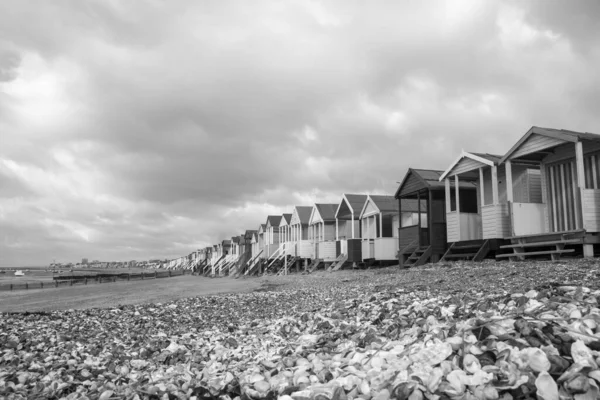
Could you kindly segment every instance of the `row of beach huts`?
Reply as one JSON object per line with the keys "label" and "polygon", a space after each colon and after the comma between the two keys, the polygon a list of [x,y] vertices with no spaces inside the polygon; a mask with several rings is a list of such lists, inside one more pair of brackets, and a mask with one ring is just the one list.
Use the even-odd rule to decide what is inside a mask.
{"label": "row of beach huts", "polygon": [[185,265],[205,275],[253,275],[267,272],[285,274],[292,270],[312,271],[321,267],[332,271],[349,266],[360,267],[365,265],[398,263],[404,268],[442,261],[459,260],[479,261],[486,258],[520,260],[533,257],[543,257],[556,260],[562,257],[594,257],[600,253],[600,135],[556,129],[533,127],[503,155],[462,152],[445,171],[409,168],[394,195],[341,194],[339,202],[331,204],[298,205],[283,215],[269,215],[258,227],[194,252],[176,263]]}

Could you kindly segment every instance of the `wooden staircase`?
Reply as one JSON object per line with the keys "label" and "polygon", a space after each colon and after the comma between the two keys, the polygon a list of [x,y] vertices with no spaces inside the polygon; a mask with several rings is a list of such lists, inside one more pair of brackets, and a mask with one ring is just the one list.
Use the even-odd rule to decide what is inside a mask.
{"label": "wooden staircase", "polygon": [[314,259],[313,259],[307,270],[310,272],[312,272],[318,268],[318,266],[324,261],[321,259],[316,258]]}
{"label": "wooden staircase", "polygon": [[259,263],[261,254],[262,254],[264,250],[260,250],[256,255],[249,260],[244,268],[244,275],[248,275],[251,271],[255,269],[255,268]]}
{"label": "wooden staircase", "polygon": [[294,256],[290,256],[286,263],[284,259],[283,267],[278,270],[277,275],[287,275],[291,266],[293,266],[299,258],[299,257]]}
{"label": "wooden staircase", "polygon": [[265,261],[264,259],[260,258],[256,258],[255,262],[246,269],[245,275],[253,275],[258,272],[259,272],[262,265],[264,265]]}
{"label": "wooden staircase", "polygon": [[585,235],[585,231],[571,231],[573,232],[554,233],[530,236],[510,237],[511,245],[500,246],[500,249],[512,250],[512,253],[500,254],[496,255],[496,259],[507,258],[512,261],[521,261],[528,257],[549,256],[553,262],[560,260],[561,255],[575,252],[574,248],[565,248],[565,246],[571,245],[582,244]]}
{"label": "wooden staircase", "polygon": [[446,252],[440,260],[440,262],[454,260],[483,261],[490,251],[490,245],[489,240],[482,240],[484,241],[462,242],[453,242]]}
{"label": "wooden staircase", "polygon": [[328,269],[329,272],[337,271],[337,270],[341,269],[348,259],[348,255],[346,254],[340,254],[336,259],[330,266]]}
{"label": "wooden staircase", "polygon": [[[222,255],[219,259],[217,259],[213,265],[208,269],[207,274],[210,275],[212,274],[213,268],[216,274],[217,272],[218,274],[218,268],[219,268],[221,263],[224,261],[226,256],[224,255]],[[213,267],[214,265],[214,269]]]}
{"label": "wooden staircase", "polygon": [[[264,273],[267,273],[269,270],[274,269],[281,266],[282,264],[282,260],[284,260],[286,255],[285,254],[284,248],[285,247],[281,246],[273,253],[272,257],[273,257],[266,267]],[[275,265],[273,264],[276,264],[274,268],[271,268]]]}
{"label": "wooden staircase", "polygon": [[403,267],[416,267],[424,264],[428,261],[432,254],[433,249],[432,246],[424,246],[422,247],[417,247],[410,255],[403,264]]}

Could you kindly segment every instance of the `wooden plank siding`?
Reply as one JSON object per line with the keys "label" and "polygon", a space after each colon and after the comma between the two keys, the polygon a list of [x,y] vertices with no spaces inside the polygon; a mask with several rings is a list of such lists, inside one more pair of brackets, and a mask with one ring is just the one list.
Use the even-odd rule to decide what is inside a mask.
{"label": "wooden plank siding", "polygon": [[374,254],[371,254],[370,248],[371,249],[370,241],[368,240],[363,240],[361,244],[361,248],[362,258],[363,260],[371,258],[374,258]]}
{"label": "wooden plank siding", "polygon": [[336,253],[336,241],[327,241],[325,242],[318,242],[318,252],[319,258],[326,262],[332,262],[337,258]]}
{"label": "wooden plank siding", "polygon": [[360,220],[341,220],[337,223],[339,224],[338,229],[339,227],[338,233],[340,239],[352,239],[352,224],[354,224],[354,232],[355,238],[361,238],[360,231],[361,227],[360,226]]}
{"label": "wooden plank siding", "polygon": [[363,220],[364,218],[364,217],[372,215],[380,212],[376,205],[371,201],[369,201],[367,205],[363,214]]}
{"label": "wooden plank siding", "polygon": [[335,236],[335,230],[336,230],[335,226],[335,222],[325,222],[324,225],[324,240],[327,241],[335,241],[336,237]]}
{"label": "wooden plank siding", "polygon": [[397,238],[384,237],[375,239],[375,259],[384,261],[395,260],[397,259],[398,246],[398,242]]}
{"label": "wooden plank siding", "polygon": [[542,192],[541,175],[538,171],[532,170],[527,170],[528,193],[529,195],[527,201],[533,203],[543,203],[542,196]]}
{"label": "wooden plank siding", "polygon": [[448,175],[449,176],[453,176],[468,172],[475,170],[479,168],[489,166],[485,164],[467,157],[463,157],[452,169]]}
{"label": "wooden plank siding", "polygon": [[413,173],[406,179],[400,193],[398,194],[401,196],[404,194],[410,194],[416,192],[421,189],[423,188],[423,182]]}
{"label": "wooden plank siding", "polygon": [[312,242],[308,240],[302,240],[296,243],[296,256],[303,258],[313,258],[314,256],[314,248]]}
{"label": "wooden plank siding", "polygon": [[459,220],[457,212],[446,213],[447,238],[448,243],[456,242],[459,241],[459,228],[458,224]]}
{"label": "wooden plank siding", "polygon": [[411,226],[400,228],[400,234],[399,245],[400,251],[404,249],[416,239],[418,235],[418,227],[418,225]]}
{"label": "wooden plank siding", "polygon": [[589,232],[600,232],[600,189],[582,189],[583,218],[584,224],[584,229]]}
{"label": "wooden plank siding", "polygon": [[554,138],[536,134],[534,134],[520,146],[520,148],[515,151],[510,155],[510,159],[517,158],[521,156],[533,153],[562,144],[565,141],[558,139]]}
{"label": "wooden plank siding", "polygon": [[508,204],[504,203],[504,204],[482,206],[482,229],[483,239],[503,239],[512,236]]}

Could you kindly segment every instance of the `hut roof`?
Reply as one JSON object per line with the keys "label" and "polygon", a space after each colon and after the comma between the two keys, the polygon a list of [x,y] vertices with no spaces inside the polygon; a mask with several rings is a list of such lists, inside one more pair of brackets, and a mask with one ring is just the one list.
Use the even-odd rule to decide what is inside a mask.
{"label": "hut roof", "polygon": [[320,204],[315,204],[315,206],[320,215],[322,220],[325,221],[335,221],[335,217],[336,211],[338,204],[326,204],[318,203]]}
{"label": "hut roof", "polygon": [[554,139],[554,143],[549,146],[550,148],[565,142],[578,142],[582,140],[596,141],[600,143],[600,135],[598,134],[587,132],[579,132],[561,129],[545,128],[534,126],[532,126],[518,142],[504,155],[500,161],[502,163],[508,159],[533,135],[537,135],[544,136],[551,139]]}

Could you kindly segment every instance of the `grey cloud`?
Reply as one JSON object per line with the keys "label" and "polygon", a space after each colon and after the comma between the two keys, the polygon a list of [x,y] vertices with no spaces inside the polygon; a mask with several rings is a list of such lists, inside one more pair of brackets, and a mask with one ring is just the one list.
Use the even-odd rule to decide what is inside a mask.
{"label": "grey cloud", "polygon": [[[597,39],[585,37],[573,20],[593,31],[590,4],[575,2],[568,11],[561,3],[550,3],[546,11],[538,4],[480,2],[472,15],[455,14],[455,26],[448,22],[453,13],[442,3],[382,3],[377,6],[359,2],[324,2],[321,10],[310,9],[310,3],[248,2],[178,2],[135,4],[89,1],[40,3],[16,2],[3,6],[7,12],[0,14],[0,33],[19,62],[10,74],[19,72],[27,58],[36,53],[56,74],[75,71],[63,89],[75,110],[67,128],[39,132],[12,110],[17,100],[11,96],[0,97],[0,112],[12,133],[0,157],[55,173],[52,179],[75,179],[73,193],[40,192],[18,210],[25,220],[51,216],[61,223],[51,233],[46,226],[27,225],[16,230],[9,252],[13,260],[36,257],[14,247],[15,243],[40,243],[29,248],[47,258],[54,252],[124,258],[173,257],[258,226],[269,212],[287,211],[314,194],[319,200],[335,198],[343,192],[393,192],[408,166],[444,169],[460,150],[503,152],[533,124],[593,131],[599,121],[593,105],[597,103]],[[533,29],[551,29],[579,46],[575,55],[557,38],[504,43],[497,16],[508,6],[522,8]],[[72,167],[55,158],[57,150],[65,150],[77,160]],[[68,229],[90,230],[89,243]],[[51,252],[46,237],[61,243]],[[22,30],[24,20],[36,22]],[[560,13],[570,16],[561,22]]]}

